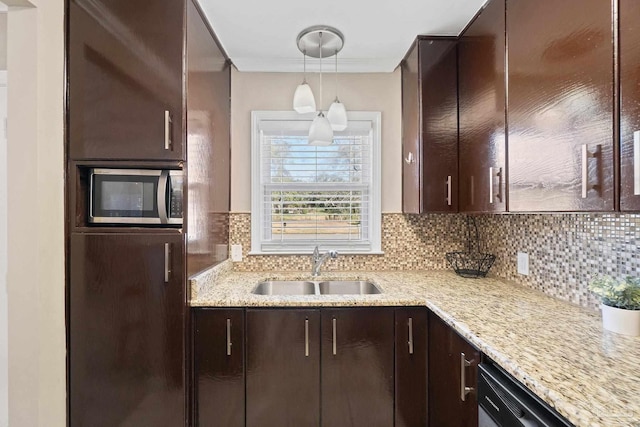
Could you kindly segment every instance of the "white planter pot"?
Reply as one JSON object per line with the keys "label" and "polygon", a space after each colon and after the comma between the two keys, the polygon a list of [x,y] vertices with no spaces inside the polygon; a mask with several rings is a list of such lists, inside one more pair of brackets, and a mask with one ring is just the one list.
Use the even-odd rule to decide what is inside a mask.
{"label": "white planter pot", "polygon": [[601,304],[603,324],[604,329],[621,334],[636,336],[640,336],[640,310],[629,310],[617,308]]}

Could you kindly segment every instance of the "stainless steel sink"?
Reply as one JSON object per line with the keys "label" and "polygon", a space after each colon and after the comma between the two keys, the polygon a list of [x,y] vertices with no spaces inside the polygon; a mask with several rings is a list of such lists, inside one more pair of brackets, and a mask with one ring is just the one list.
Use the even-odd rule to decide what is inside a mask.
{"label": "stainless steel sink", "polygon": [[259,282],[251,293],[259,295],[359,295],[380,294],[381,290],[372,282],[364,280],[334,280],[316,281],[294,280],[272,280]]}
{"label": "stainless steel sink", "polygon": [[316,283],[309,281],[265,281],[259,283],[252,292],[259,295],[312,295],[316,294]]}
{"label": "stainless steel sink", "polygon": [[358,294],[362,295],[369,294],[380,294],[381,292],[379,288],[374,283],[362,280],[334,280],[330,281],[324,281],[319,283],[319,288],[320,294],[333,295]]}

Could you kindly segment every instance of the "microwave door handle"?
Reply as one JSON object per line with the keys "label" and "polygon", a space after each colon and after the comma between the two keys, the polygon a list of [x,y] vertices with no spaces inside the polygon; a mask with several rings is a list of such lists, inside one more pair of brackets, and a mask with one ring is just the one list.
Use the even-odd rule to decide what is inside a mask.
{"label": "microwave door handle", "polygon": [[163,170],[160,175],[158,182],[157,193],[157,200],[158,214],[161,224],[168,224],[167,205],[167,200],[166,196],[169,179],[168,181],[169,171],[167,170]]}

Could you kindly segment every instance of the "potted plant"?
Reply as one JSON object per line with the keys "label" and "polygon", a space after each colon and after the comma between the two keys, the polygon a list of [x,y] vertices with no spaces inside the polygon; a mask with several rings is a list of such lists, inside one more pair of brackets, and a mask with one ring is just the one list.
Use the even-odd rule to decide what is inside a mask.
{"label": "potted plant", "polygon": [[603,327],[608,330],[625,335],[640,336],[640,278],[636,278],[628,276],[621,280],[617,280],[609,276],[602,276],[596,278],[589,283],[589,290],[599,297],[601,301],[603,323]]}

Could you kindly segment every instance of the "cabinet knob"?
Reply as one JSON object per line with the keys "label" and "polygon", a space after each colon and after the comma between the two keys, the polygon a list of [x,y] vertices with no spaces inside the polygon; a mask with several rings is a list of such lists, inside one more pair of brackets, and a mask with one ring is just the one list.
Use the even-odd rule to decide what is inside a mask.
{"label": "cabinet knob", "polygon": [[406,158],[404,159],[407,164],[415,163],[415,160],[412,152],[409,152]]}

